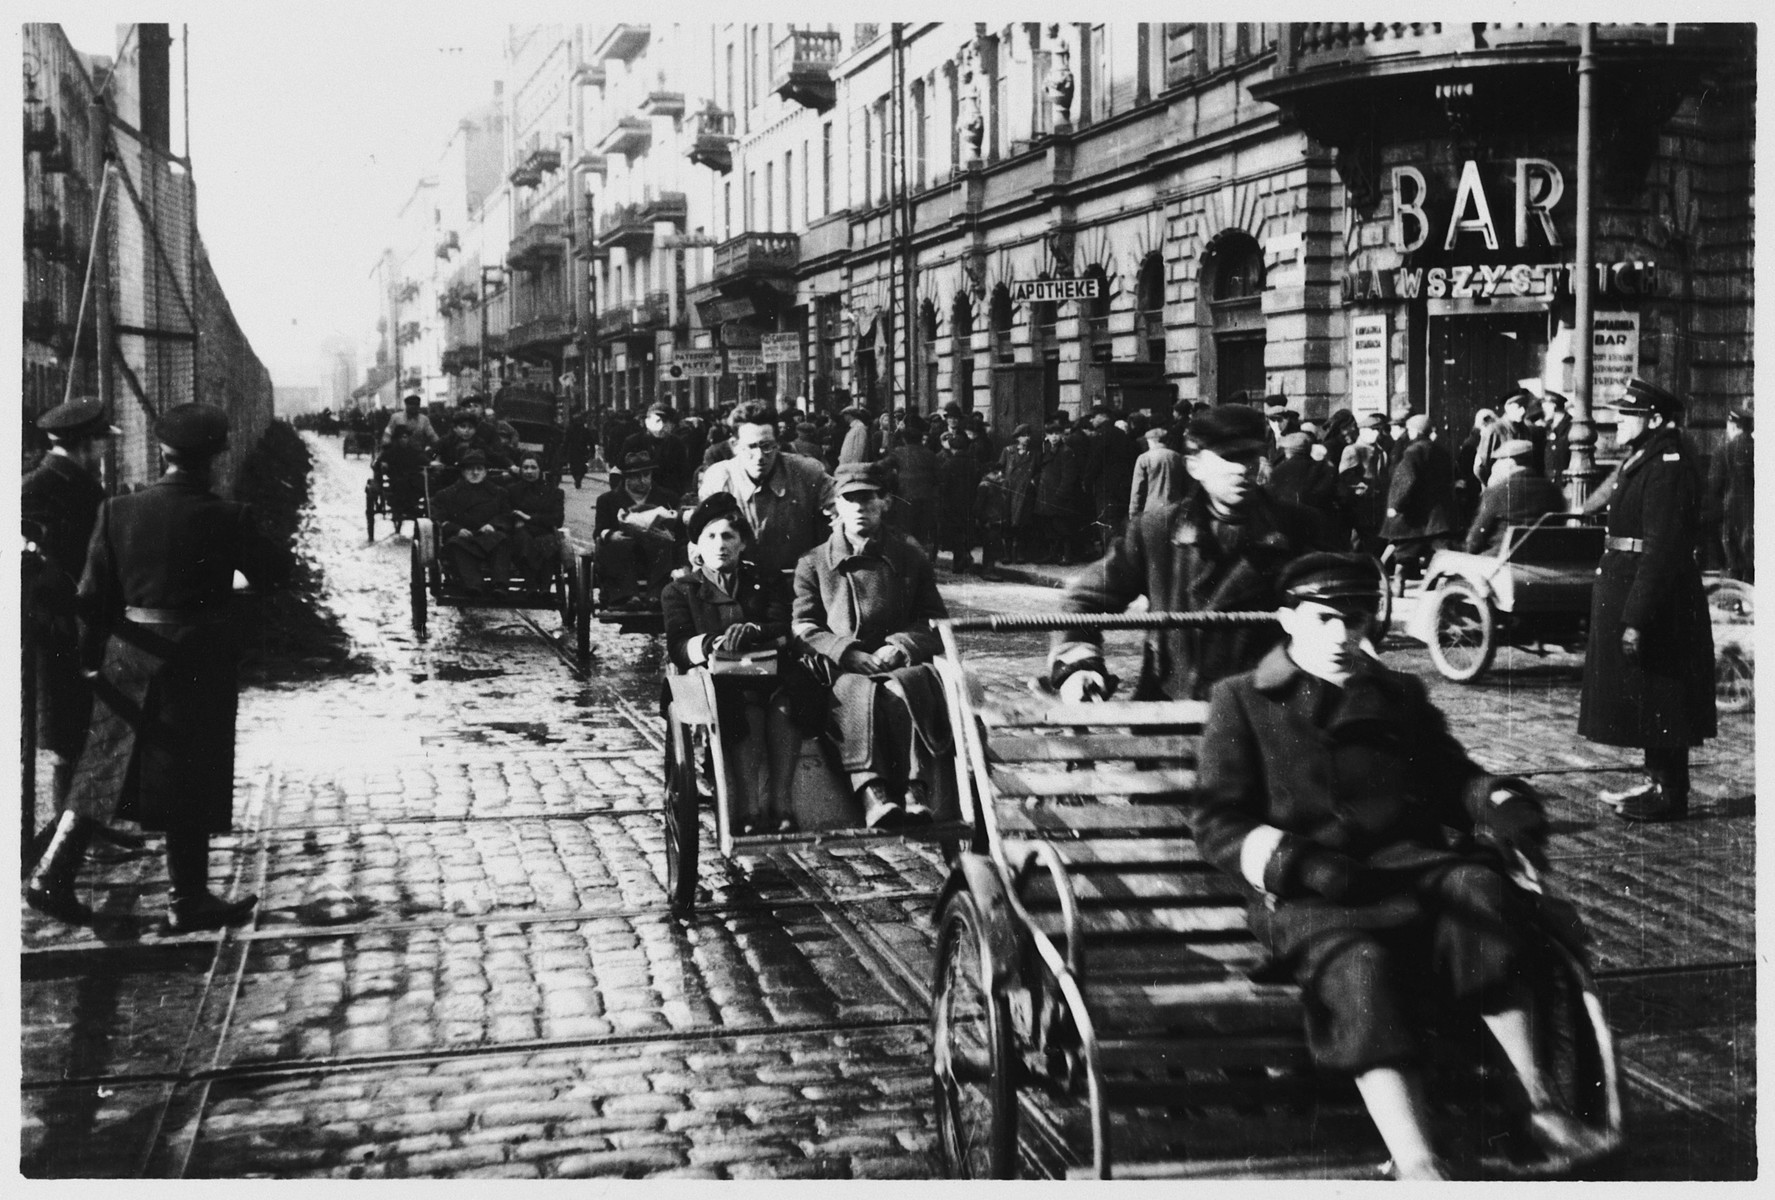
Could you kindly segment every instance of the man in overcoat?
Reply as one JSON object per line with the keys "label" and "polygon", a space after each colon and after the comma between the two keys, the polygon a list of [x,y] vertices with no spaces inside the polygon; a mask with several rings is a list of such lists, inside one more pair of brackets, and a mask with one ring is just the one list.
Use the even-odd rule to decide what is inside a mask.
{"label": "man in overcoat", "polygon": [[829,515],[833,502],[833,482],[820,460],[783,450],[778,415],[766,402],[753,401],[736,408],[732,458],[708,466],[699,485],[700,499],[722,492],[732,494],[739,502],[755,536],[747,558],[768,571],[791,571],[802,555],[825,540],[831,529]]}
{"label": "man in overcoat", "polygon": [[1689,749],[1717,733],[1712,634],[1699,563],[1702,500],[1698,472],[1676,427],[1684,404],[1669,392],[1636,377],[1618,404],[1617,440],[1631,452],[1601,492],[1608,504],[1607,540],[1594,587],[1578,731],[1586,739],[1609,745],[1643,748],[1647,781],[1626,791],[1602,795],[1625,821],[1673,821],[1688,816]]}
{"label": "man in overcoat", "polygon": [[940,757],[951,748],[948,718],[940,682],[929,664],[942,648],[932,623],[948,616],[928,559],[915,542],[883,524],[888,478],[881,464],[845,463],[837,469],[836,527],[828,540],[803,557],[795,572],[792,633],[812,657],[814,670],[830,690],[831,730],[869,827],[880,828],[931,820],[930,791]]}
{"label": "man in overcoat", "polygon": [[1366,650],[1367,631],[1380,603],[1378,576],[1363,555],[1318,553],[1290,563],[1275,585],[1284,601],[1276,614],[1287,637],[1252,670],[1215,683],[1201,745],[1199,785],[1188,810],[1192,831],[1203,856],[1249,889],[1251,930],[1274,958],[1270,969],[1290,975],[1303,989],[1309,1048],[1321,1069],[1351,1073],[1402,1179],[1446,1178],[1432,1147],[1420,1075],[1422,1047],[1397,981],[1404,971],[1426,972],[1441,992],[1475,1005],[1521,1079],[1532,1112],[1526,1132],[1548,1157],[1567,1166],[1607,1150],[1597,1137],[1557,1106],[1540,1068],[1530,1015],[1535,952],[1521,934],[1533,911],[1504,874],[1515,855],[1539,862],[1548,827],[1538,797],[1521,779],[1491,776],[1468,757],[1415,677],[1388,670]]}
{"label": "man in overcoat", "polygon": [[1042,460],[1042,452],[1032,426],[1024,422],[1015,428],[1012,441],[1002,452],[999,463],[1003,473],[1003,485],[1007,498],[1007,561],[1028,561],[1031,555],[1035,514],[1034,495],[1037,476]]}
{"label": "man in overcoat", "polygon": [[1146,449],[1137,458],[1131,479],[1128,511],[1130,524],[1146,512],[1166,507],[1182,498],[1189,481],[1183,455],[1166,444],[1167,430],[1162,426],[1152,426],[1142,434]]}
{"label": "man in overcoat", "polygon": [[453,577],[470,593],[488,592],[491,580],[502,583],[510,576],[513,550],[511,539],[513,524],[511,503],[504,487],[489,480],[485,453],[473,448],[462,455],[458,462],[463,478],[438,492],[432,499],[431,514],[436,521],[440,554]]}
{"label": "man in overcoat", "polygon": [[100,480],[101,465],[110,437],[117,433],[99,400],[79,399],[63,403],[43,414],[36,423],[52,443],[40,463],[24,478],[20,495],[24,537],[36,552],[26,557],[24,603],[25,634],[34,652],[37,744],[53,758],[53,792],[58,808],[68,793],[74,765],[87,734],[91,708],[91,690],[81,674],[77,654],[76,593],[92,531],[105,496]]}
{"label": "man in overcoat", "polygon": [[1117,423],[1114,413],[1102,409],[1093,416],[1094,429],[1090,450],[1090,460],[1086,474],[1091,490],[1093,519],[1103,527],[1104,546],[1124,532],[1129,516],[1127,505],[1130,498],[1135,467],[1142,449],[1131,434]]}
{"label": "man in overcoat", "polygon": [[[95,701],[91,731],[77,768],[65,818],[75,825],[120,816],[164,833],[171,890],[165,929],[175,934],[239,924],[249,918],[257,897],[223,900],[208,891],[209,837],[231,829],[239,643],[228,609],[237,570],[255,587],[280,587],[292,566],[288,551],[263,536],[247,506],[222,500],[210,488],[210,463],[227,445],[229,422],[221,408],[185,403],[163,413],[155,430],[170,469],[153,487],[104,502],[94,529],[78,595],[81,663],[93,684]],[[57,888],[56,873],[78,863],[56,862],[57,844],[36,877]]]}
{"label": "man in overcoat", "polygon": [[1716,539],[1723,551],[1726,576],[1754,584],[1754,417],[1748,410],[1736,409],[1727,415],[1726,441],[1716,449],[1708,474],[1705,522],[1710,539]]}
{"label": "man in overcoat", "polygon": [[[1180,502],[1141,515],[1103,558],[1078,575],[1062,594],[1061,609],[1068,612],[1121,612],[1143,594],[1154,611],[1268,611],[1277,607],[1276,579],[1287,562],[1318,547],[1319,525],[1314,515],[1299,506],[1272,499],[1258,486],[1257,473],[1265,451],[1264,417],[1245,405],[1222,405],[1192,419],[1187,426],[1186,468],[1196,485]],[[1253,666],[1280,636],[1273,626],[1156,630],[1148,636],[1135,699],[1203,699],[1214,681]],[[1099,633],[1055,633],[1050,658],[1050,684],[1071,700],[1104,688],[1107,678]]]}
{"label": "man in overcoat", "polygon": [[1456,532],[1454,512],[1453,463],[1448,453],[1434,439],[1427,414],[1413,413],[1404,422],[1406,442],[1394,467],[1388,487],[1386,513],[1379,535],[1393,546],[1395,568],[1405,571],[1423,562]]}

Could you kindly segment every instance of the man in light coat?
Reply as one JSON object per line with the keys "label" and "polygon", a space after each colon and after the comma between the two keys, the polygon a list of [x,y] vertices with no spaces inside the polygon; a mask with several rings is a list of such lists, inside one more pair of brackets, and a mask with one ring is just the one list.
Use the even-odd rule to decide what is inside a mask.
{"label": "man in light coat", "polygon": [[1135,460],[1128,511],[1130,524],[1144,513],[1162,508],[1181,498],[1187,486],[1188,476],[1183,455],[1165,444],[1166,428],[1154,426],[1143,433],[1148,448]]}
{"label": "man in light coat", "polygon": [[752,401],[737,409],[733,457],[707,467],[699,488],[699,499],[724,491],[738,498],[755,535],[750,557],[759,566],[772,571],[791,571],[802,555],[824,541],[830,530],[829,515],[834,501],[833,480],[818,460],[781,450],[778,414],[767,403]]}

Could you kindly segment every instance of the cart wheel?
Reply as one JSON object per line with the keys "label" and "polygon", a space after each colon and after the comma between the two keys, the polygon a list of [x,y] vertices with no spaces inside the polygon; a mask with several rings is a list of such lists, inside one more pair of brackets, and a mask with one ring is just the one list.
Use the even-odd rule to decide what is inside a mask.
{"label": "cart wheel", "polygon": [[991,993],[994,964],[975,897],[963,890],[948,900],[941,918],[936,955],[936,986],[932,1007],[932,1057],[939,1144],[947,1178],[1013,1179],[1018,1175],[1016,1085],[1014,1080],[1010,1017],[1006,1000]]}
{"label": "cart wheel", "polygon": [[375,521],[377,502],[377,497],[372,485],[366,485],[365,508],[367,541],[375,542]]}
{"label": "cart wheel", "polygon": [[1717,709],[1722,712],[1748,712],[1754,705],[1754,659],[1746,650],[1754,634],[1754,587],[1731,578],[1709,582],[1706,591],[1712,624],[1715,649],[1715,696]]}
{"label": "cart wheel", "polygon": [[580,554],[576,560],[575,583],[577,597],[575,611],[575,632],[578,660],[583,668],[590,662],[591,601],[592,593],[592,557],[588,554]]}
{"label": "cart wheel", "polygon": [[410,582],[412,623],[416,639],[423,641],[427,639],[427,596],[423,548],[416,537],[411,548],[411,577]]}
{"label": "cart wheel", "polygon": [[687,913],[693,909],[698,870],[698,841],[699,833],[696,755],[690,729],[672,717],[670,724],[665,770],[666,790],[663,809],[666,847],[668,901],[674,912]]}
{"label": "cart wheel", "polygon": [[1434,606],[1432,639],[1429,644],[1430,655],[1439,672],[1452,681],[1465,683],[1474,680],[1488,669],[1496,652],[1496,621],[1490,605],[1465,582],[1449,581],[1429,599]]}

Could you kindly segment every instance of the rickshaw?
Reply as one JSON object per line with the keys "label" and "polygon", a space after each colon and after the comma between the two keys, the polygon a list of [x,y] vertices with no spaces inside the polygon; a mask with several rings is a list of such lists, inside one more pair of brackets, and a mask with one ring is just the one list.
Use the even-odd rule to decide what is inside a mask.
{"label": "rickshaw", "polygon": [[[668,899],[674,911],[687,914],[696,906],[700,818],[704,807],[714,810],[716,847],[723,857],[778,854],[811,844],[877,840],[936,841],[951,857],[970,833],[973,811],[967,780],[954,757],[939,770],[931,790],[932,824],[881,830],[868,829],[835,749],[822,738],[804,736],[790,785],[789,803],[795,831],[742,834],[764,785],[764,757],[748,769],[738,757],[731,733],[721,728],[715,690],[718,679],[774,678],[777,648],[745,654],[718,656],[688,671],[668,673],[667,731],[664,807]],[[939,658],[933,664],[942,682],[953,721],[958,678],[951,664]]]}
{"label": "rickshaw", "polygon": [[427,515],[428,488],[423,485],[412,493],[408,503],[397,503],[394,488],[380,457],[372,463],[371,474],[365,485],[365,511],[367,540],[375,542],[376,519],[379,515],[392,522],[397,534],[403,521],[416,520]]}
{"label": "rickshaw", "polygon": [[[428,607],[552,609],[561,614],[563,637],[572,637],[579,663],[586,664],[590,657],[590,609],[585,599],[590,587],[591,555],[578,550],[566,528],[559,531],[561,547],[554,574],[545,586],[537,587],[519,573],[502,580],[490,580],[489,591],[473,594],[447,575],[442,565],[436,524],[430,516],[415,517],[411,554],[410,589],[412,624],[415,636],[422,641],[428,638]],[[425,472],[425,508],[429,514],[434,478],[444,469],[432,463]]]}
{"label": "rickshaw", "polygon": [[1497,551],[1479,554],[1440,549],[1426,568],[1422,594],[1406,631],[1426,645],[1438,672],[1451,681],[1469,684],[1489,670],[1501,642],[1542,653],[1550,646],[1574,651],[1585,646],[1595,574],[1607,530],[1571,514],[1546,514],[1532,524],[1508,526]]}
{"label": "rickshaw", "polygon": [[[941,1162],[949,1177],[1017,1177],[1027,1154],[1060,1160],[1068,1175],[1093,1178],[1378,1176],[1384,1152],[1349,1080],[1316,1074],[1306,1048],[1298,989],[1274,979],[1250,930],[1242,888],[1199,855],[1185,816],[1207,704],[1172,700],[1065,703],[1053,697],[989,693],[967,669],[957,636],[964,632],[1153,629],[1274,620],[1265,613],[1147,614],[964,617],[939,624],[955,673],[952,689],[960,766],[975,819],[973,848],[958,855],[936,905],[937,939],[931,1018],[932,1074]],[[1611,1037],[1585,965],[1547,923],[1529,931],[1544,951],[1537,1018],[1551,1084],[1566,1110],[1618,1145],[1622,1117]],[[1509,1068],[1481,1056],[1477,1014],[1455,1014],[1438,1007],[1452,1033],[1427,1040],[1452,1051],[1451,1082],[1432,1076],[1433,1096],[1484,1097],[1482,1117],[1455,1129],[1483,1173],[1531,1177],[1548,1168],[1508,1136],[1499,1108],[1518,1100]],[[1520,887],[1554,903],[1546,882],[1521,862]]]}

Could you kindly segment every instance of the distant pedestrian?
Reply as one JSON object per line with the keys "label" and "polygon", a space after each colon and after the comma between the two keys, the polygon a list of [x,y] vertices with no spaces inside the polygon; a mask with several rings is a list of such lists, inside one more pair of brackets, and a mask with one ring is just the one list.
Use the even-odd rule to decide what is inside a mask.
{"label": "distant pedestrian", "polygon": [[999,464],[1003,474],[1003,486],[1007,496],[1006,561],[1030,561],[1035,534],[1034,491],[1041,458],[1041,453],[1033,427],[1025,422],[1014,429],[1012,443],[1003,450]]}
{"label": "distant pedestrian", "polygon": [[96,695],[91,727],[56,836],[32,878],[30,892],[54,898],[54,915],[64,920],[91,919],[72,891],[72,881],[94,823],[122,817],[164,834],[171,889],[164,929],[173,935],[236,925],[248,920],[258,898],[219,899],[208,888],[210,837],[231,831],[240,641],[228,609],[237,570],[255,587],[280,587],[292,567],[288,552],[261,533],[249,507],[220,499],[210,488],[212,460],[228,446],[229,418],[220,408],[188,403],[167,409],[155,426],[168,471],[154,486],[106,501],[100,510],[79,589],[80,658]]}
{"label": "distant pedestrian", "polygon": [[978,463],[971,452],[968,434],[957,428],[942,435],[942,449],[937,456],[938,497],[937,520],[941,548],[950,551],[953,573],[963,575],[972,568],[971,546],[974,535],[975,498],[980,478]]}
{"label": "distant pedestrian", "polygon": [[1501,418],[1482,431],[1474,458],[1473,477],[1483,486],[1490,476],[1490,465],[1497,446],[1508,440],[1520,439],[1530,441],[1535,448],[1532,463],[1537,470],[1543,470],[1544,456],[1542,445],[1543,432],[1528,420],[1530,405],[1538,406],[1538,399],[1530,392],[1521,388],[1504,397],[1500,406]]}
{"label": "distant pedestrian", "polygon": [[1647,781],[1626,791],[1603,796],[1628,821],[1678,821],[1688,816],[1690,748],[1717,734],[1711,623],[1696,555],[1701,525],[1700,482],[1677,427],[1684,403],[1677,397],[1636,377],[1618,404],[1617,440],[1631,452],[1601,493],[1608,502],[1607,538],[1593,593],[1578,731],[1588,741],[1644,749]]}
{"label": "distant pedestrian", "polygon": [[1344,450],[1339,466],[1339,495],[1352,529],[1352,549],[1378,558],[1381,549],[1380,530],[1385,518],[1388,482],[1387,457],[1383,436],[1387,421],[1380,413],[1369,413],[1361,420],[1355,442]]}
{"label": "distant pedestrian", "polygon": [[1754,536],[1754,421],[1751,413],[1740,408],[1728,413],[1725,440],[1715,453],[1709,472],[1706,501],[1706,525],[1710,539],[1714,539],[1723,551],[1726,576],[1754,584],[1755,569]]}
{"label": "distant pedestrian", "polygon": [[1115,414],[1103,409],[1093,418],[1095,426],[1087,474],[1090,488],[1093,517],[1102,534],[1101,551],[1124,531],[1129,517],[1128,507],[1135,467],[1144,446],[1116,421]]}
{"label": "distant pedestrian", "polygon": [[1489,480],[1476,475],[1476,459],[1479,446],[1489,426],[1497,420],[1497,415],[1491,408],[1481,408],[1476,411],[1471,428],[1454,454],[1455,476],[1454,483],[1457,523],[1470,524],[1479,502],[1480,495]]}
{"label": "distant pedestrian", "polygon": [[1492,553],[1500,548],[1510,525],[1530,525],[1546,514],[1562,512],[1566,506],[1563,492],[1532,467],[1533,445],[1524,439],[1514,439],[1500,445],[1494,455],[1492,478],[1480,499],[1476,514],[1465,536],[1463,549],[1469,553]]}
{"label": "distant pedestrian", "polygon": [[1567,410],[1567,398],[1559,393],[1547,390],[1541,397],[1541,425],[1544,441],[1543,473],[1554,485],[1563,485],[1570,460],[1570,432],[1572,422]]}
{"label": "distant pedestrian", "polygon": [[1392,470],[1388,491],[1386,515],[1379,534],[1389,543],[1395,572],[1404,574],[1422,566],[1436,549],[1446,544],[1456,532],[1452,458],[1436,441],[1426,414],[1410,414],[1403,424],[1405,443]]}
{"label": "distant pedestrian", "polygon": [[1336,473],[1328,463],[1312,458],[1312,441],[1306,433],[1297,431],[1282,437],[1283,459],[1272,467],[1266,489],[1273,498],[1302,506],[1315,514],[1324,529],[1323,544],[1348,545],[1348,531],[1339,508]]}
{"label": "distant pedestrian", "polygon": [[1066,444],[1063,426],[1053,422],[1046,431],[1037,470],[1035,497],[1035,517],[1042,549],[1039,561],[1064,564],[1072,561],[1071,545],[1078,521],[1078,463],[1072,447]]}
{"label": "distant pedestrian", "polygon": [[1004,484],[1004,471],[994,463],[986,469],[976,487],[973,516],[975,534],[981,549],[980,574],[983,580],[996,580],[995,565],[1004,560],[1007,531],[1008,497]]}
{"label": "distant pedestrian", "polygon": [[563,437],[563,453],[576,490],[580,490],[589,468],[594,445],[592,434],[584,414],[576,413],[570,421]]}
{"label": "distant pedestrian", "polygon": [[1153,426],[1144,432],[1146,450],[1137,458],[1131,482],[1128,512],[1130,524],[1143,513],[1167,506],[1184,496],[1189,479],[1183,455],[1166,444],[1167,430],[1161,426]]}
{"label": "distant pedestrian", "polygon": [[876,446],[867,411],[859,406],[851,406],[838,414],[849,422],[843,433],[834,465],[873,461],[876,457]]}

